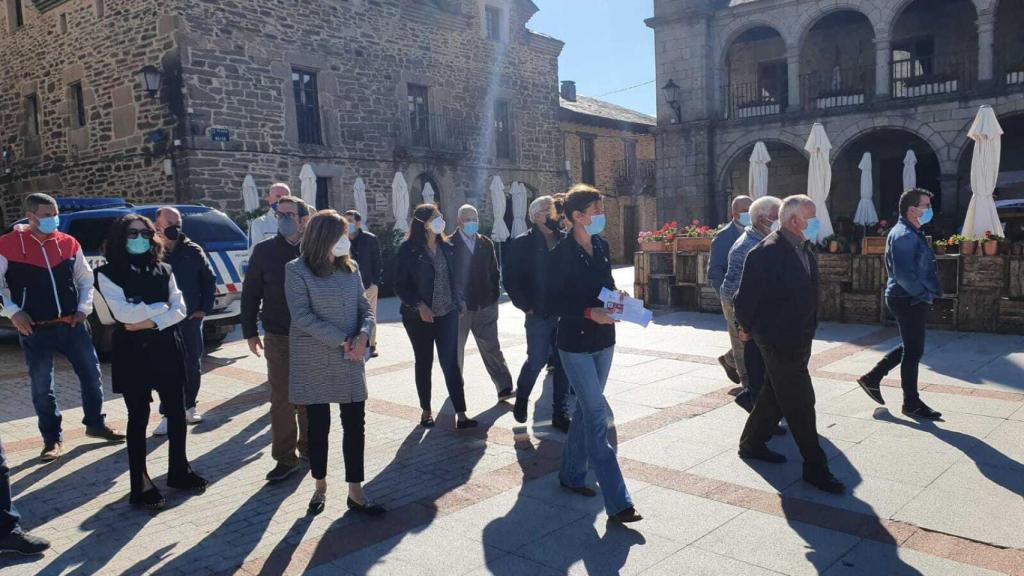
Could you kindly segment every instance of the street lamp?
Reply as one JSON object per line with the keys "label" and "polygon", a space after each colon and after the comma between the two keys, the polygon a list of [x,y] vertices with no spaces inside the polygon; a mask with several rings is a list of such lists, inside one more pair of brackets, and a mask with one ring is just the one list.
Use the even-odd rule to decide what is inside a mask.
{"label": "street lamp", "polygon": [[150,65],[146,65],[136,73],[136,78],[138,82],[148,94],[150,98],[155,98],[160,90],[162,78],[162,74],[160,70],[154,66]]}
{"label": "street lamp", "polygon": [[667,83],[662,88],[666,102],[673,111],[675,116],[673,120],[673,124],[680,124],[682,120],[681,113],[681,106],[679,99],[680,87],[670,78]]}

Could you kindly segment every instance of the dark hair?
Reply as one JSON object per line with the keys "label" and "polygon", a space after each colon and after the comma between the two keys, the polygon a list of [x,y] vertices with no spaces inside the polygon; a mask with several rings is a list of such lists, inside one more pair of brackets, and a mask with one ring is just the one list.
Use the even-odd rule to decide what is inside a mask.
{"label": "dark hair", "polygon": [[134,221],[142,221],[146,229],[153,233],[154,237],[150,242],[150,259],[149,264],[156,264],[162,260],[164,252],[163,245],[155,236],[156,230],[152,221],[144,216],[132,213],[124,216],[114,222],[102,247],[102,253],[107,262],[116,265],[127,263],[129,256],[127,249],[127,230]]}
{"label": "dark hair", "polygon": [[[440,213],[436,205],[432,204],[420,204],[413,210],[413,221],[410,226],[410,229],[406,237],[406,241],[410,241],[412,246],[420,248],[426,246],[426,229],[425,225],[433,219],[434,215]],[[437,236],[442,241],[448,241],[443,232]]]}
{"label": "dark hair", "polygon": [[361,222],[362,218],[361,214],[356,210],[349,210],[345,212],[344,216],[357,222]]}
{"label": "dark hair", "polygon": [[23,208],[25,212],[30,212],[35,213],[38,208],[45,205],[57,207],[57,202],[53,197],[42,193],[33,193],[26,196],[23,202]]}
{"label": "dark hair", "polygon": [[332,263],[332,251],[335,245],[346,232],[346,220],[335,210],[327,209],[316,212],[307,225],[303,234],[300,246],[301,258],[308,268],[318,277],[328,277],[337,269],[343,269],[349,272],[355,272],[357,268],[348,255],[334,258]]}
{"label": "dark hair", "polygon": [[303,218],[309,215],[310,213],[309,205],[305,201],[298,197],[292,196],[283,196],[278,200],[278,204],[287,203],[295,204],[297,208],[298,217]]}
{"label": "dark hair", "polygon": [[934,197],[933,193],[923,188],[916,188],[905,191],[901,196],[899,202],[900,217],[906,218],[909,208],[918,206],[922,197],[926,196],[930,198]]}
{"label": "dark hair", "polygon": [[602,194],[594,187],[584,184],[576,184],[568,190],[564,206],[564,214],[573,224],[573,214],[576,212],[584,213],[589,207],[602,199]]}

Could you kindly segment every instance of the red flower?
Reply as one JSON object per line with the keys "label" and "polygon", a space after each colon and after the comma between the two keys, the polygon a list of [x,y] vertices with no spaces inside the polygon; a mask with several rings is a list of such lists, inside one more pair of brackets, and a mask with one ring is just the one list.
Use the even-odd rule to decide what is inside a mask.
{"label": "red flower", "polygon": [[888,226],[888,224],[887,220],[882,220],[879,222],[879,226],[883,228]]}
{"label": "red flower", "polygon": [[693,219],[691,223],[694,226],[699,226],[701,223],[702,222],[698,219]]}

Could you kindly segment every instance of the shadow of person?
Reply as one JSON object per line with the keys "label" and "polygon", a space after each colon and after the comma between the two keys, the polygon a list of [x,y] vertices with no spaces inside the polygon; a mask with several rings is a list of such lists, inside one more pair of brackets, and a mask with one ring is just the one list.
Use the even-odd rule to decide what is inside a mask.
{"label": "shadow of person", "polygon": [[15,467],[11,468],[10,472],[12,477],[24,470],[31,468],[31,472],[20,478],[12,485],[12,493],[17,494],[24,493],[42,479],[54,474],[77,458],[99,449],[121,446],[123,449],[123,445],[113,444],[105,442],[93,442],[86,444],[78,444],[62,454],[56,461],[45,463],[41,462],[38,456],[29,459]]}

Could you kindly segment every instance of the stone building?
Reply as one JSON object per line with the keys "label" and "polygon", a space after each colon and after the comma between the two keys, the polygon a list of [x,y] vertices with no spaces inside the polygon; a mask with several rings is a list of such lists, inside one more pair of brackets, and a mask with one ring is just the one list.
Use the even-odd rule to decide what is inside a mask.
{"label": "stone building", "polygon": [[1024,0],[655,0],[655,16],[646,22],[656,33],[657,84],[664,87],[658,106],[658,190],[660,219],[698,217],[720,221],[731,196],[746,192],[748,159],[756,141],[765,141],[769,154],[769,193],[780,196],[805,192],[807,164],[803,148],[813,122],[822,122],[832,142],[833,185],[828,203],[833,220],[853,217],[859,197],[860,162],[864,152],[872,152],[876,207],[882,219],[896,215],[906,151],[916,152],[918,184],[936,192],[936,221],[950,230],[963,219],[970,197],[970,164],[972,145],[966,134],[980,104],[992,105],[1005,131],[998,198],[1024,197],[1020,176],[1024,165]]}
{"label": "stone building", "polygon": [[[420,201],[422,187],[429,182],[450,223],[458,206],[468,200],[490,215],[486,190],[492,176],[525,183],[532,191],[561,189],[565,180],[558,112],[557,59],[563,43],[528,30],[525,24],[538,9],[530,0],[245,0],[1,0],[6,7],[0,41],[0,143],[14,155],[0,172],[8,221],[22,194],[35,190],[65,195],[122,195],[139,202],[159,201],[202,202],[235,212],[242,210],[241,187],[246,174],[253,175],[261,192],[274,181],[287,181],[298,193],[300,168],[309,163],[317,175],[318,205],[344,209],[353,208],[352,187],[357,176],[366,182],[371,224],[393,223],[389,202],[392,178],[400,170],[410,185],[412,206]],[[161,70],[160,92],[148,96],[136,74],[145,65]]]}
{"label": "stone building", "polygon": [[570,183],[582,182],[593,185],[606,195],[604,203],[607,220],[605,236],[609,241],[615,263],[631,263],[639,231],[656,227],[655,173],[655,118],[594,98],[576,94],[575,82],[563,81],[561,86],[559,118],[564,140],[564,155]]}

